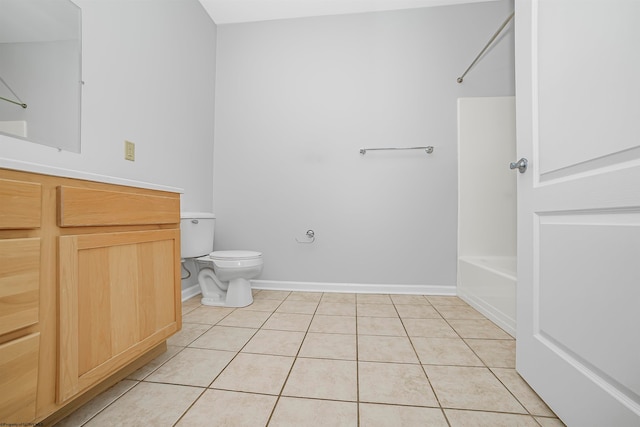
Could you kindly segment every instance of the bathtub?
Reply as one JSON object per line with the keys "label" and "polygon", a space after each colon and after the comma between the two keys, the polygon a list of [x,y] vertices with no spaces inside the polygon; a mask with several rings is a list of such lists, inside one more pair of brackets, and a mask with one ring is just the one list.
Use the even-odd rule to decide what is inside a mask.
{"label": "bathtub", "polygon": [[515,338],[516,326],[516,304],[517,266],[516,257],[500,256],[463,256],[458,259],[458,296],[475,308]]}

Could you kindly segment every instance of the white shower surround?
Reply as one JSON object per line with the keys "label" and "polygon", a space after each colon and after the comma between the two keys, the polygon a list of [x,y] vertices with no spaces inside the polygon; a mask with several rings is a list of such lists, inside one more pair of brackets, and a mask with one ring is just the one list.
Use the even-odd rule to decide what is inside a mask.
{"label": "white shower surround", "polygon": [[516,288],[517,283],[516,242],[516,181],[518,170],[509,170],[509,163],[516,160],[515,111],[515,97],[485,97],[481,98],[462,98],[458,100],[459,200],[458,267],[457,291],[459,296],[513,336],[516,332]]}
{"label": "white shower surround", "polygon": [[458,292],[459,296],[515,338],[516,332],[516,320],[517,256],[468,256],[459,258],[458,265]]}

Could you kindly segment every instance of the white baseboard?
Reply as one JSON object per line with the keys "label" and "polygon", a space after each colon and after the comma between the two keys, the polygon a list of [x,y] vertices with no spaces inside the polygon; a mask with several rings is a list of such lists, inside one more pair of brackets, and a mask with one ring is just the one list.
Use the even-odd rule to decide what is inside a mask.
{"label": "white baseboard", "polygon": [[182,289],[181,294],[182,301],[185,301],[191,298],[196,295],[200,294],[201,290],[199,284],[198,284]]}
{"label": "white baseboard", "polygon": [[271,290],[322,292],[351,293],[399,294],[434,295],[456,295],[456,285],[413,285],[391,284],[376,284],[342,283],[310,282],[279,281],[263,280],[251,280],[252,288],[256,289]]}

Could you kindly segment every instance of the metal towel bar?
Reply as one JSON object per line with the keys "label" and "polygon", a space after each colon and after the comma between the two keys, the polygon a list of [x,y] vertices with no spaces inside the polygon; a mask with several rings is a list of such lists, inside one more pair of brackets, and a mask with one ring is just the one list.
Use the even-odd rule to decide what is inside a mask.
{"label": "metal towel bar", "polygon": [[368,151],[389,150],[425,150],[426,153],[429,154],[433,153],[434,147],[432,146],[422,146],[421,147],[417,147],[395,148],[362,148],[359,150],[360,154],[364,155]]}

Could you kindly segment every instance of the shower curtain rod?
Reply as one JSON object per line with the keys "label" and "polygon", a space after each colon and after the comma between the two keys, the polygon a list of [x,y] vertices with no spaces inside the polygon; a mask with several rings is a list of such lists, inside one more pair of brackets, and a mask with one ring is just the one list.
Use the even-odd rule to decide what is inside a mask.
{"label": "shower curtain rod", "polygon": [[15,101],[4,97],[0,97],[0,101],[1,100],[18,105],[25,109],[27,108],[27,104],[22,101],[0,75],[0,83],[2,83],[13,95],[18,101]]}
{"label": "shower curtain rod", "polygon": [[7,102],[15,104],[21,106],[21,107],[26,109],[27,108],[27,104],[2,97],[0,97],[0,100],[3,100]]}
{"label": "shower curtain rod", "polygon": [[478,61],[481,57],[494,41],[506,26],[513,18],[516,12],[512,12],[509,16],[503,23],[493,36],[478,55],[461,76],[457,78],[457,83],[462,83],[465,76],[470,70]]}

